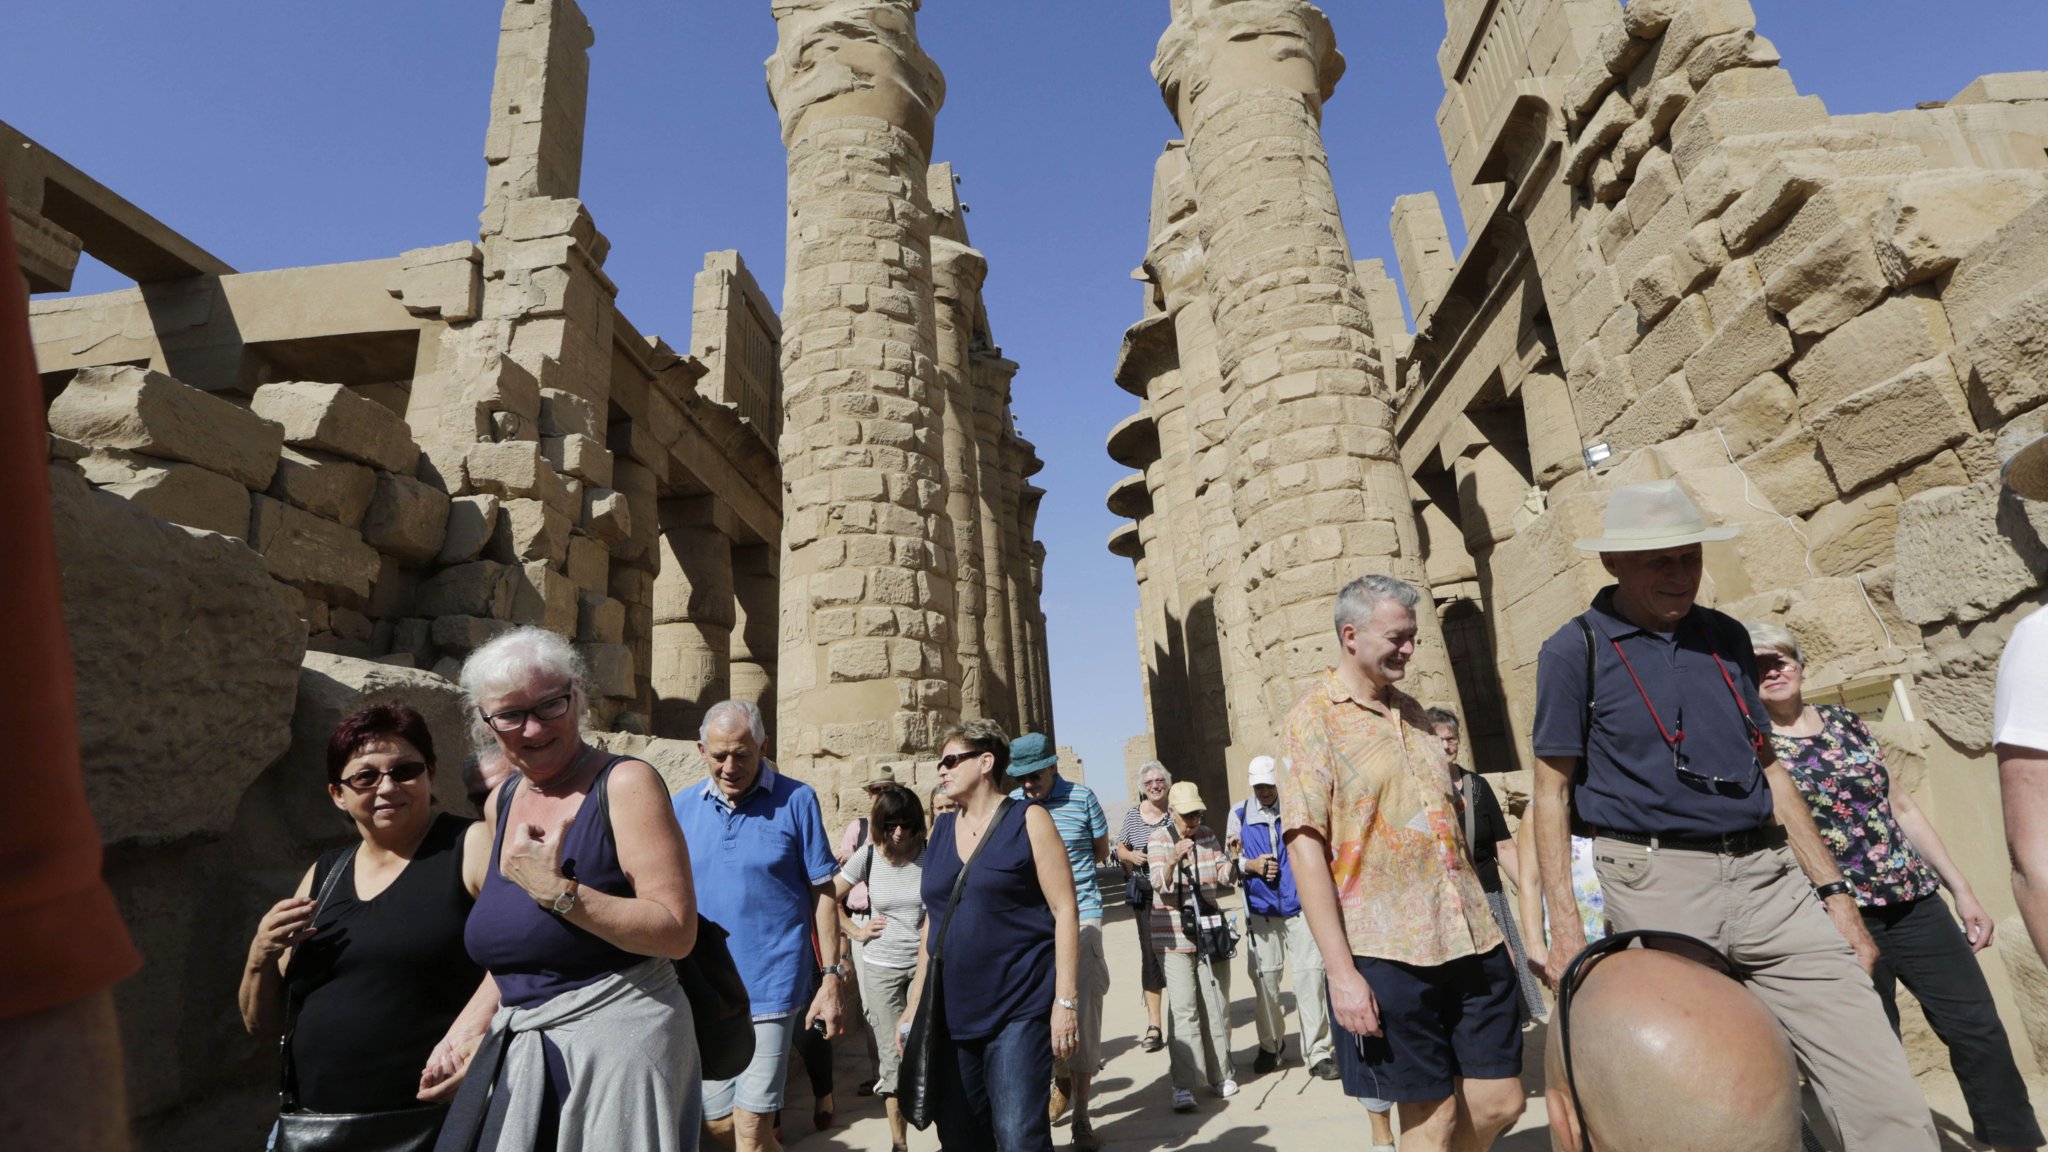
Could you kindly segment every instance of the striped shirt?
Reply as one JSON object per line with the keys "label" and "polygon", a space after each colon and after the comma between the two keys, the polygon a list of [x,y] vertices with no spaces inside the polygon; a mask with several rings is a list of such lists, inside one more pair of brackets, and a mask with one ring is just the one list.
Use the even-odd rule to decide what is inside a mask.
{"label": "striped shirt", "polygon": [[[1079,920],[1099,923],[1104,916],[1100,888],[1095,875],[1097,864],[1095,840],[1109,836],[1108,820],[1096,796],[1088,787],[1055,776],[1047,799],[1039,802],[1052,817],[1065,848],[1074,874]],[[1011,794],[1013,799],[1026,800],[1021,787]]]}
{"label": "striped shirt", "polygon": [[905,864],[895,864],[872,843],[853,854],[839,876],[850,884],[867,884],[871,914],[887,919],[882,934],[862,946],[861,963],[883,968],[908,969],[916,965],[925,910],[922,894],[922,846],[918,857]]}
{"label": "striped shirt", "polygon": [[1133,804],[1125,813],[1119,831],[1119,840],[1124,846],[1137,853],[1145,853],[1153,831],[1166,826],[1171,817],[1164,814],[1158,822],[1149,822],[1144,819],[1141,805]]}
{"label": "striped shirt", "polygon": [[1151,922],[1152,943],[1158,950],[1185,953],[1195,951],[1194,939],[1180,909],[1184,898],[1181,881],[1190,863],[1201,894],[1213,901],[1231,890],[1228,859],[1213,830],[1202,825],[1193,832],[1194,850],[1177,866],[1172,862],[1179,839],[1169,822],[1156,827],[1147,843],[1147,854],[1154,893]]}

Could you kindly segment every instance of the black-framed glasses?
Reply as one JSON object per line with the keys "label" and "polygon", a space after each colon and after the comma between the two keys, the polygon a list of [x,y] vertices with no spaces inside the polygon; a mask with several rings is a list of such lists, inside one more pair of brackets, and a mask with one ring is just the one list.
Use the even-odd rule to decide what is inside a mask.
{"label": "black-framed glasses", "polygon": [[341,782],[358,793],[370,793],[379,787],[383,778],[388,776],[394,783],[406,783],[418,778],[427,771],[428,765],[422,761],[403,761],[383,770],[366,768],[343,777]]}
{"label": "black-framed glasses", "polygon": [[978,751],[965,751],[945,755],[937,762],[940,770],[950,770],[959,764],[987,753]]}
{"label": "black-framed glasses", "polygon": [[1758,769],[1753,760],[1750,766],[1752,770],[1741,780],[1732,780],[1690,769],[1690,758],[1684,753],[1684,715],[1681,707],[1676,718],[1677,741],[1671,744],[1674,761],[1674,771],[1681,781],[1689,786],[1709,790],[1724,787],[1745,791],[1753,785]]}
{"label": "black-framed glasses", "polygon": [[524,728],[529,718],[546,722],[561,718],[568,710],[575,694],[573,687],[557,696],[543,700],[528,708],[507,710],[494,714],[482,714],[490,727],[496,731],[506,733],[518,732]]}
{"label": "black-framed glasses", "polygon": [[1645,950],[1666,951],[1715,969],[1731,979],[1740,981],[1741,977],[1733,962],[1706,942],[1681,933],[1650,929],[1640,929],[1615,934],[1589,944],[1573,958],[1559,978],[1557,1016],[1567,1089],[1571,1096],[1578,1127],[1577,1146],[1581,1152],[1590,1150],[1589,1128],[1581,1097],[1576,1088],[1571,1040],[1570,1008],[1575,995],[1590,970],[1600,959],[1625,950],[1639,942]]}

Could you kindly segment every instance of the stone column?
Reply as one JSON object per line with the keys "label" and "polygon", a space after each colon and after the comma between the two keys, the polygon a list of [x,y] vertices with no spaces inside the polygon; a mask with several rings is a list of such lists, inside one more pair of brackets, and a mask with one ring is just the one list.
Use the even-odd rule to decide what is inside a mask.
{"label": "stone column", "polygon": [[1037,718],[1031,689],[1032,629],[1027,613],[1029,573],[1022,523],[1026,474],[1025,451],[1020,441],[1012,433],[1002,443],[1005,500],[1001,523],[1005,596],[1012,640],[1009,672],[1013,713],[1017,721],[1013,735],[1031,730]]}
{"label": "stone column", "polygon": [[730,643],[730,698],[757,703],[768,722],[771,752],[775,742],[775,685],[778,644],[779,581],[775,570],[780,557],[778,544],[749,544],[732,549],[735,620]]}
{"label": "stone column", "polygon": [[1043,571],[1046,549],[1036,536],[1035,525],[1045,490],[1032,485],[1026,485],[1020,513],[1020,529],[1024,553],[1023,612],[1030,638],[1027,649],[1026,680],[1035,728],[1053,742],[1056,738],[1050,683],[1046,619],[1043,609]]}
{"label": "stone column", "polygon": [[1014,497],[1003,446],[1008,433],[1009,382],[1019,366],[991,352],[978,351],[970,359],[977,451],[978,517],[984,579],[981,631],[988,672],[983,689],[985,715],[1012,733],[1020,731],[1013,657],[1019,643],[1010,609],[1012,600],[1004,525],[1011,519]]}
{"label": "stone column", "polygon": [[958,715],[949,636],[955,589],[944,554],[939,382],[934,366],[933,306],[929,273],[931,216],[926,186],[935,116],[943,100],[944,80],[915,37],[916,0],[774,0],[779,46],[767,63],[768,82],[789,154],[789,244],[783,318],[784,428],[780,445],[786,494],[778,699],[781,763],[826,790],[837,790],[832,768],[851,777],[923,749]]}
{"label": "stone column", "polygon": [[983,633],[983,611],[987,593],[980,507],[976,402],[971,364],[973,339],[987,263],[981,252],[942,237],[932,239],[932,268],[936,324],[936,363],[944,394],[944,411],[941,425],[947,517],[953,531],[952,550],[958,594],[958,610],[954,617],[954,646],[960,670],[960,715],[967,717],[987,716],[988,679],[987,651]]}
{"label": "stone column", "polygon": [[701,496],[660,501],[659,567],[655,575],[652,644],[653,734],[676,739],[695,739],[706,709],[731,695],[730,658],[736,617],[733,558],[730,541],[718,525],[713,497]]}
{"label": "stone column", "polygon": [[[1393,432],[1393,414],[1361,299],[1320,132],[1320,110],[1344,69],[1327,16],[1302,0],[1179,0],[1152,70],[1186,137],[1204,256],[1203,277],[1216,323],[1220,368],[1228,393],[1229,486],[1245,555],[1236,582],[1247,592],[1268,715],[1281,717],[1338,651],[1330,617],[1336,591],[1353,576],[1379,570],[1424,586],[1417,531]],[[1418,662],[1446,663],[1434,613],[1422,612]]]}

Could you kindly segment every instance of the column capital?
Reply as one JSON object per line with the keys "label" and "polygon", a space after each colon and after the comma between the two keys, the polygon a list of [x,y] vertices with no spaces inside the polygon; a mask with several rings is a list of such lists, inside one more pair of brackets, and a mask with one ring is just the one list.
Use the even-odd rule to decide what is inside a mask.
{"label": "column capital", "polygon": [[1161,40],[1151,69],[1167,104],[1184,131],[1190,131],[1191,114],[1203,99],[1253,87],[1281,87],[1301,92],[1318,107],[1331,96],[1346,67],[1328,17],[1314,5],[1301,0],[1172,0],[1172,22]]}
{"label": "column capital", "polygon": [[931,239],[931,265],[934,273],[935,289],[942,297],[956,292],[963,297],[967,294],[978,293],[984,284],[988,273],[987,259],[979,250],[941,237]]}
{"label": "column capital", "polygon": [[778,28],[777,51],[765,62],[770,94],[781,121],[785,146],[800,138],[809,119],[867,116],[884,120],[912,134],[930,155],[936,118],[945,97],[944,74],[918,43],[914,18],[921,0],[773,0],[772,9]]}

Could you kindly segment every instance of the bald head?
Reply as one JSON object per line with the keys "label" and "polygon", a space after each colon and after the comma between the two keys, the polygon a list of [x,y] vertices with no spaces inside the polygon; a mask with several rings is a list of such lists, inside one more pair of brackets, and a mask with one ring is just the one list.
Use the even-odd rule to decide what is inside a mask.
{"label": "bald head", "polygon": [[[1789,1042],[1769,1010],[1741,985],[1705,965],[1666,952],[1629,950],[1599,960],[1573,999],[1571,1011],[1574,1076],[1592,1135],[1591,1152],[1679,1152],[1688,1148],[1720,1152],[1790,1152],[1800,1146],[1797,1072]],[[1566,1086],[1560,1027],[1552,1020],[1545,1063],[1553,1149],[1578,1150],[1577,1118]]]}

